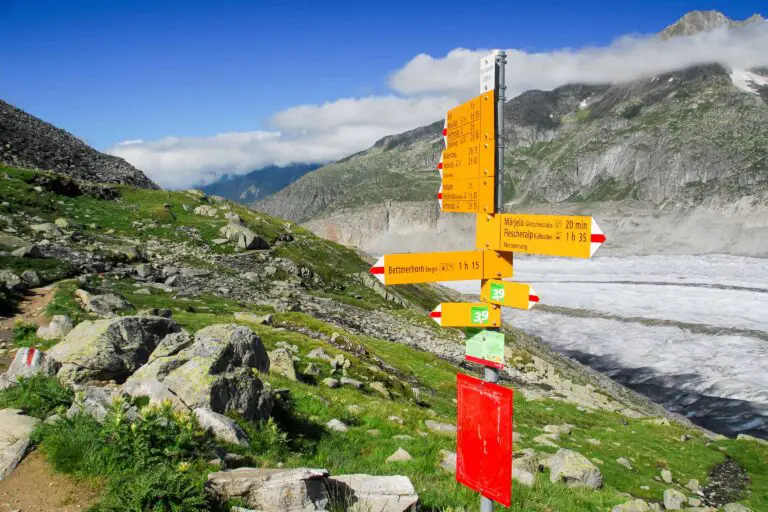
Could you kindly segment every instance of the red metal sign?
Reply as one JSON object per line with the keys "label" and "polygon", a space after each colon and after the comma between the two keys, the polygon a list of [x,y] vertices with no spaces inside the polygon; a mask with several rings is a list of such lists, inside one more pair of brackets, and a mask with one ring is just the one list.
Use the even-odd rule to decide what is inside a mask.
{"label": "red metal sign", "polygon": [[466,375],[457,374],[458,423],[457,428],[457,463],[456,480],[485,496],[508,507],[511,503],[512,474],[513,390]]}

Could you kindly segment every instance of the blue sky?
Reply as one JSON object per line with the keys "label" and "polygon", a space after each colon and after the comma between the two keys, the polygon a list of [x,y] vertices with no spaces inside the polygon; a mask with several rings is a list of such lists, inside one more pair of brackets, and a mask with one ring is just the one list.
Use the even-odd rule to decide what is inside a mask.
{"label": "blue sky", "polygon": [[[0,54],[0,98],[71,132],[102,150],[127,140],[157,141],[168,137],[203,138],[230,132],[274,132],[277,128],[273,115],[299,105],[320,105],[344,98],[417,97],[424,94],[392,86],[391,76],[422,52],[440,59],[456,48],[515,48],[530,53],[544,53],[563,48],[605,47],[622,35],[655,33],[692,9],[717,9],[738,20],[760,11],[762,2],[742,0],[735,2],[642,1],[476,2],[427,1],[343,2],[247,1],[0,0],[0,19],[3,23],[3,50]],[[288,122],[299,133],[304,129]]]}

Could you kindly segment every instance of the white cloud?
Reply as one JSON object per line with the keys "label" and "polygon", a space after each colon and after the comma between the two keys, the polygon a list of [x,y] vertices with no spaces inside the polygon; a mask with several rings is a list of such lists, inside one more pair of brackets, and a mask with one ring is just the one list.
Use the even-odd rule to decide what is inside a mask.
{"label": "white cloud", "polygon": [[[530,89],[551,89],[567,83],[614,83],[646,77],[695,65],[717,62],[739,68],[768,65],[768,22],[756,22],[737,29],[722,28],[692,36],[663,40],[657,37],[624,37],[605,47],[560,50],[542,53],[530,53],[513,49],[507,50],[506,84],[508,98]],[[389,83],[394,90],[404,94],[450,94],[465,98],[478,94],[478,75],[479,61],[488,51],[456,49],[439,59],[422,53],[391,75]]]}
{"label": "white cloud", "polygon": [[[328,162],[367,148],[383,136],[407,130],[439,120],[447,109],[479,92],[479,60],[488,50],[454,49],[442,58],[421,53],[390,75],[389,86],[402,96],[391,95],[341,99],[321,105],[300,105],[274,114],[270,122],[275,131],[257,131],[221,134],[208,137],[188,138],[167,137],[156,141],[130,140],[116,145],[107,151],[124,158],[147,174],[160,185],[175,188],[213,181],[225,173],[242,173],[271,164],[283,165],[300,162]],[[756,22],[738,29],[719,29],[706,33],[663,41],[656,37],[624,37],[607,46],[533,53],[512,49],[507,51],[507,96],[512,97],[528,89],[551,89],[567,83],[611,83],[646,77],[699,64],[718,62],[741,69],[757,66],[768,66],[768,22]]]}
{"label": "white cloud", "polygon": [[344,99],[318,106],[311,105],[297,106],[275,114],[271,123],[281,131],[257,131],[220,134],[208,137],[168,137],[154,141],[135,140],[122,142],[108,149],[108,152],[123,158],[146,173],[154,181],[164,187],[179,188],[214,181],[225,173],[238,174],[269,165],[283,165],[302,162],[326,162],[338,159],[368,147],[385,135],[400,132],[438,120],[447,109],[456,104],[457,99],[450,97],[402,98],[387,96],[356,99]]}

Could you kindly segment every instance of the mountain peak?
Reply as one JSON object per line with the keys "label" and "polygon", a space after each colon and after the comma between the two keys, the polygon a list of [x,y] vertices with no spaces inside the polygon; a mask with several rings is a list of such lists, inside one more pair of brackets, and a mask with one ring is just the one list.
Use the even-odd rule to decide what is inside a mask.
{"label": "mountain peak", "polygon": [[663,30],[660,34],[661,39],[668,39],[678,36],[688,36],[703,32],[710,31],[723,26],[727,26],[732,27],[765,20],[760,14],[754,14],[749,18],[743,21],[735,21],[729,18],[722,13],[714,10],[706,11],[697,11],[687,12],[683,17]]}

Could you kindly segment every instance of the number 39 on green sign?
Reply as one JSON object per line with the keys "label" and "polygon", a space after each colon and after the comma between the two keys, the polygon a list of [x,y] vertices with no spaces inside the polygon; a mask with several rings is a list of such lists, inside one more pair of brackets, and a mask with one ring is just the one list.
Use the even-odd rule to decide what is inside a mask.
{"label": "number 39 on green sign", "polygon": [[486,306],[480,306],[476,307],[471,307],[471,324],[485,324],[489,319],[489,308]]}
{"label": "number 39 on green sign", "polygon": [[505,290],[502,284],[491,283],[490,290],[490,301],[502,302],[505,297]]}

